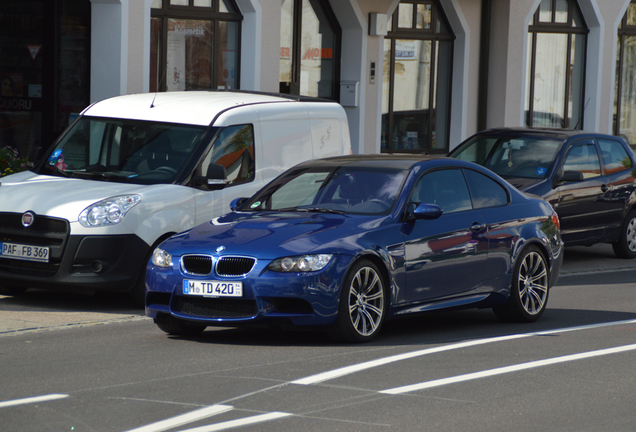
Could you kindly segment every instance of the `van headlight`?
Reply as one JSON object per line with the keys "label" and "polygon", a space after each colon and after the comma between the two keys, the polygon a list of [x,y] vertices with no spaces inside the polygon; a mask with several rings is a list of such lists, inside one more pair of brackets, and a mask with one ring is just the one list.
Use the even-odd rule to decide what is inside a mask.
{"label": "van headlight", "polygon": [[141,201],[141,195],[133,194],[135,195],[125,195],[113,197],[98,202],[88,207],[81,212],[79,216],[79,221],[82,226],[87,227],[95,227],[113,225],[121,222],[129,210]]}
{"label": "van headlight", "polygon": [[168,268],[172,266],[172,258],[171,254],[157,247],[153,252],[152,257],[152,264],[158,267],[164,268]]}
{"label": "van headlight", "polygon": [[318,254],[316,255],[307,255],[292,257],[287,257],[275,260],[268,267],[269,270],[280,272],[309,272],[322,270],[330,261],[333,255],[329,254]]}

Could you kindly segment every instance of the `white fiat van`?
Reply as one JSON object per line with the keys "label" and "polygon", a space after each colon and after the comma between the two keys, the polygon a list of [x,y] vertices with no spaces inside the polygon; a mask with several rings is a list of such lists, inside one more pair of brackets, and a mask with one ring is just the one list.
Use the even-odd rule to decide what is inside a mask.
{"label": "white fiat van", "polygon": [[188,229],[229,211],[230,200],[251,195],[284,170],[304,160],[351,153],[348,125],[343,107],[336,103],[308,98],[245,92],[200,92],[196,91],[130,95],[111,98],[88,106],[31,170],[0,178],[0,294],[16,295],[28,288],[59,288],[86,291],[103,290],[128,291],[142,303],[145,265],[152,250],[168,236]]}

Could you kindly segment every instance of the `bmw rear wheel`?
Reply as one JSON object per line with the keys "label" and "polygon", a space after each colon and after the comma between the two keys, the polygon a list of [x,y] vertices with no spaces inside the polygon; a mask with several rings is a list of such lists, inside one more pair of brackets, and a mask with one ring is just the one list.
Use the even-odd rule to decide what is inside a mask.
{"label": "bmw rear wheel", "polygon": [[194,336],[199,334],[204,331],[207,326],[198,324],[190,323],[184,320],[177,319],[170,315],[163,314],[154,319],[155,323],[161,330],[170,335],[185,336]]}
{"label": "bmw rear wheel", "polygon": [[531,322],[537,320],[543,313],[547,304],[549,289],[549,278],[547,261],[537,246],[529,246],[520,255],[515,265],[509,300],[505,305],[493,308],[495,313],[503,321],[524,322]]}
{"label": "bmw rear wheel", "polygon": [[376,265],[367,260],[361,260],[353,265],[346,277],[342,289],[337,322],[331,330],[332,337],[338,340],[348,342],[365,342],[370,340],[378,334],[386,314],[387,304],[384,282],[380,272]]}
{"label": "bmw rear wheel", "polygon": [[615,255],[620,258],[626,258],[631,259],[636,258],[636,211],[632,211],[628,215],[621,228],[621,235],[618,241],[614,242],[612,245]]}

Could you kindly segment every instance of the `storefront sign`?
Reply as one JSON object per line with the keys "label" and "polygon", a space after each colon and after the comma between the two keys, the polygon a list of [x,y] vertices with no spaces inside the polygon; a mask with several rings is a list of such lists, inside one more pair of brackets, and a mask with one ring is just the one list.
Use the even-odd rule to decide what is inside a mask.
{"label": "storefront sign", "polygon": [[28,111],[32,109],[32,100],[27,99],[9,98],[0,98],[0,110],[24,111]]}
{"label": "storefront sign", "polygon": [[309,48],[303,56],[303,60],[327,59],[333,59],[333,50],[329,48]]}

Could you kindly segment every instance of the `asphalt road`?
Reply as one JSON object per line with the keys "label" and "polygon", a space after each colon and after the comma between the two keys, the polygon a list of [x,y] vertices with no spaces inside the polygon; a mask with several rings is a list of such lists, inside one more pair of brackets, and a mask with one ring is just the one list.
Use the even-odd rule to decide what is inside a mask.
{"label": "asphalt road", "polygon": [[249,431],[340,431],[473,431],[478,430],[501,431],[632,431],[636,429],[636,376],[632,370],[636,359],[636,261],[617,260],[609,247],[569,248],[559,284],[551,291],[548,309],[540,321],[529,325],[500,323],[489,309],[430,315],[388,323],[375,342],[363,345],[334,344],[321,333],[223,329],[210,329],[195,339],[168,337],[119,296],[105,295],[94,297],[33,291],[18,299],[0,297],[0,430],[39,431],[207,431],[234,428]]}

